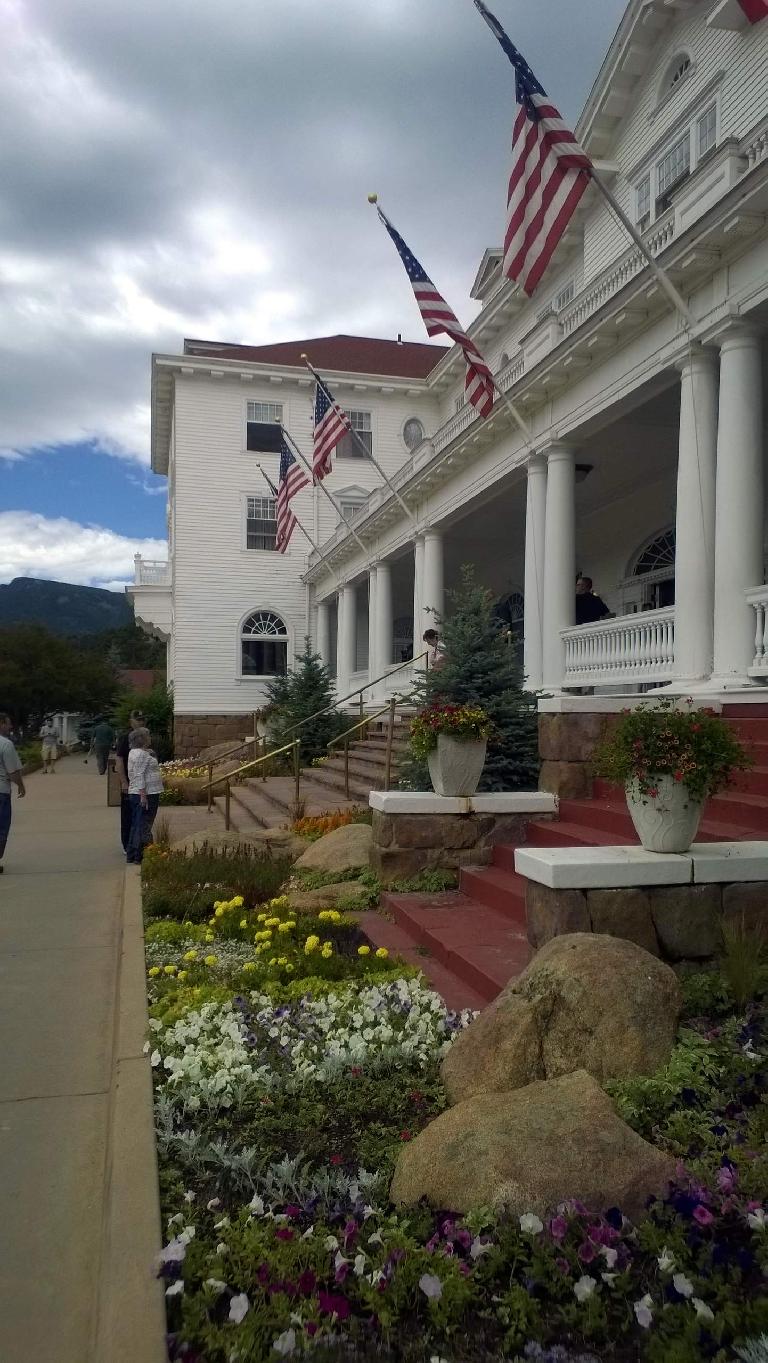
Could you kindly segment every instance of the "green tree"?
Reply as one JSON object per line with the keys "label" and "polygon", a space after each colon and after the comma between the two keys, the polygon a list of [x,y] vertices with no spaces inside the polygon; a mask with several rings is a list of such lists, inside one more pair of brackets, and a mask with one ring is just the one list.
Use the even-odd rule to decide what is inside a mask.
{"label": "green tree", "polygon": [[18,724],[33,723],[46,712],[60,710],[91,713],[111,707],[118,688],[115,672],[105,656],[83,650],[70,641],[37,624],[11,626],[0,629],[0,707],[9,711]]}
{"label": "green tree", "polygon": [[173,697],[172,688],[163,683],[157,683],[149,692],[142,692],[125,689],[112,713],[112,721],[119,732],[126,730],[129,726],[129,717],[132,711],[139,711],[145,715],[146,726],[150,731],[155,749],[160,760],[166,760],[172,756],[173,744]]}
{"label": "green tree", "polygon": [[269,718],[269,739],[274,746],[280,746],[297,736],[301,741],[301,759],[304,764],[319,756],[326,756],[326,744],[349,724],[349,719],[333,709],[296,729],[297,725],[333,704],[334,697],[332,677],[319,656],[312,651],[310,638],[306,638],[303,652],[295,656],[295,668],[284,676],[274,678],[267,686],[268,704],[272,708]]}
{"label": "green tree", "polygon": [[[441,666],[425,674],[415,687],[414,700],[420,707],[439,700],[460,704],[471,702],[483,706],[494,726],[480,788],[484,791],[507,791],[536,788],[539,768],[536,699],[521,688],[521,669],[514,649],[494,614],[494,595],[476,580],[473,566],[463,566],[459,588],[448,593],[451,611],[440,623],[440,635],[446,651]],[[427,764],[411,757],[401,765],[400,785],[407,789],[430,790]]]}

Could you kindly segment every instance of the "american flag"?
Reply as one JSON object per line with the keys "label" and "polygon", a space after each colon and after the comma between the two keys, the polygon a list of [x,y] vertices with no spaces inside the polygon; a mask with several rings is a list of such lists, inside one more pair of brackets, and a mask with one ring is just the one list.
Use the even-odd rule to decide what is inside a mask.
{"label": "american flag", "polygon": [[380,208],[378,213],[397,249],[410,280],[429,337],[445,332],[462,349],[467,366],[464,394],[485,418],[490,414],[494,400],[494,386],[490,368],[412,252]]}
{"label": "american flag", "polygon": [[286,552],[293,532],[298,522],[290,506],[291,499],[303,488],[309,485],[310,480],[303,468],[296,460],[288,446],[284,435],[281,434],[281,447],[278,489],[276,495],[276,548],[282,553]]}
{"label": "american flag", "polygon": [[750,24],[755,24],[768,16],[768,0],[739,0],[740,6],[744,13]]}
{"label": "american flag", "polygon": [[503,269],[506,276],[517,281],[529,296],[534,292],[590,180],[591,163],[520,53],[514,46],[498,21],[481,0],[474,0],[475,5],[497,39],[515,69],[517,109],[512,142],[512,169],[509,184]]}
{"label": "american flag", "polygon": [[316,375],[316,387],[314,413],[314,438],[313,472],[316,483],[320,481],[331,472],[332,465],[331,460],[332,453],[340,441],[351,430],[351,424],[345,412],[338,406],[326,384]]}

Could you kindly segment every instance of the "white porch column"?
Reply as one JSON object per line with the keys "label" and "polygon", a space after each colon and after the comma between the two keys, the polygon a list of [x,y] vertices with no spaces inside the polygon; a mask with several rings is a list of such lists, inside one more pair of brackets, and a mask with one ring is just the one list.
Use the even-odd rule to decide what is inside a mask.
{"label": "white porch column", "polygon": [[524,673],[526,686],[532,690],[541,689],[543,680],[544,552],[546,515],[547,468],[546,460],[539,455],[534,455],[528,460],[525,541],[524,614]]}
{"label": "white porch column", "polygon": [[376,661],[377,675],[384,673],[392,664],[393,633],[393,619],[391,573],[390,563],[385,559],[377,564],[376,575],[375,647],[374,652]]}
{"label": "white porch column", "polygon": [[682,365],[676,518],[675,609],[675,658],[673,684],[695,682],[710,677],[713,660],[714,543],[715,485],[717,434],[717,394],[715,353],[700,348],[692,352]]}
{"label": "white porch column", "polygon": [[338,606],[337,666],[337,692],[340,697],[347,694],[350,688],[350,678],[355,669],[356,637],[356,594],[353,584],[347,584],[339,591]]}
{"label": "white porch column", "polygon": [[330,665],[331,654],[330,641],[330,626],[329,605],[328,601],[319,601],[317,607],[317,650],[325,667]]}
{"label": "white porch column", "polygon": [[368,577],[368,677],[370,682],[378,675],[380,670],[377,663],[376,654],[376,609],[377,587],[377,568],[375,564],[369,568]]}
{"label": "white porch column", "polygon": [[422,608],[423,596],[424,554],[424,539],[418,536],[414,541],[414,580],[413,603],[413,654],[414,658],[422,649],[422,635],[427,626],[424,620]]}
{"label": "white porch column", "polygon": [[542,679],[544,688],[558,690],[562,687],[564,664],[564,646],[559,632],[573,625],[575,608],[575,465],[573,449],[557,442],[546,451],[547,465],[543,585],[544,601],[543,614]]}
{"label": "white porch column", "polygon": [[439,531],[432,529],[424,535],[423,550],[423,569],[421,601],[421,615],[424,622],[421,634],[427,628],[436,627],[438,617],[442,618],[444,610],[444,582],[443,537]]}
{"label": "white porch column", "polygon": [[715,518],[714,672],[712,687],[749,683],[748,669],[754,656],[755,613],[744,599],[745,590],[763,583],[764,484],[762,443],[763,395],[760,335],[746,327],[738,327],[729,332],[721,344]]}

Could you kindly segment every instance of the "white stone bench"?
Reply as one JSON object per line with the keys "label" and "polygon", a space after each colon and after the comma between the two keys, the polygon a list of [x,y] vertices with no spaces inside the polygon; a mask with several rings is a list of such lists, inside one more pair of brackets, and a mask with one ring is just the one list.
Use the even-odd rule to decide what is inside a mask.
{"label": "white stone bench", "polygon": [[515,868],[521,876],[553,889],[633,888],[643,886],[709,884],[733,882],[768,881],[768,841],[693,844],[685,854],[666,854],[649,852],[639,846],[614,846],[547,848],[519,847],[515,854]]}

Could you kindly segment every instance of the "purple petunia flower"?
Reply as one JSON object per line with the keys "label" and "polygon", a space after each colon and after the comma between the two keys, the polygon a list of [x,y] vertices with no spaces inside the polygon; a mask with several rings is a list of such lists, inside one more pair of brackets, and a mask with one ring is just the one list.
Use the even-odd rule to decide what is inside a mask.
{"label": "purple petunia flower", "polygon": [[715,1218],[710,1210],[701,1204],[698,1204],[693,1211],[693,1217],[700,1226],[708,1226],[712,1224]]}
{"label": "purple petunia flower", "polygon": [[596,1251],[593,1244],[589,1240],[585,1240],[579,1247],[577,1252],[579,1260],[585,1264],[591,1263],[596,1258]]}
{"label": "purple petunia flower", "polygon": [[564,1217],[556,1216],[550,1222],[549,1229],[552,1239],[558,1242],[562,1241],[567,1233],[568,1227],[568,1223]]}

